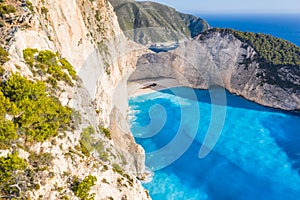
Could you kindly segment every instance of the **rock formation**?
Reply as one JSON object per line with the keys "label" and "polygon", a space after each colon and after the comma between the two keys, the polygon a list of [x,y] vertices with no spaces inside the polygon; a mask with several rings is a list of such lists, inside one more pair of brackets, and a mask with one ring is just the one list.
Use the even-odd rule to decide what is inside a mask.
{"label": "rock formation", "polygon": [[[107,0],[47,0],[15,1],[4,0],[0,2],[1,6],[5,4],[6,14],[0,13],[1,50],[0,75],[1,83],[5,84],[14,72],[34,82],[44,81],[48,88],[47,95],[54,99],[58,99],[61,105],[71,107],[74,112],[70,129],[61,130],[45,141],[26,141],[26,134],[13,141],[10,145],[0,146],[0,159],[5,159],[14,152],[27,164],[27,169],[13,172],[23,174],[12,178],[18,179],[18,184],[9,185],[6,192],[0,191],[1,198],[64,199],[80,199],[84,194],[77,192],[80,185],[91,176],[94,183],[88,193],[96,199],[151,199],[138,180],[145,176],[144,155],[143,149],[135,143],[130,131],[127,119],[127,82],[145,79],[170,78],[175,79],[182,85],[206,89],[215,85],[223,86],[231,92],[266,106],[288,110],[299,110],[299,82],[300,78],[299,70],[286,65],[278,69],[280,85],[268,80],[269,75],[257,59],[257,52],[248,44],[229,33],[212,32],[197,35],[210,27],[202,19],[179,13],[173,9],[156,3],[111,0],[120,19],[114,13],[113,8]],[[31,55],[34,62],[38,60],[37,52],[47,50],[56,58],[49,63],[62,68],[57,69],[70,81],[45,79],[51,77],[45,70],[34,71],[34,67],[44,68],[43,62],[32,67],[24,55],[24,50],[35,52]],[[154,43],[173,46],[174,42],[179,43],[179,47],[168,52],[154,53],[134,41],[150,46]],[[78,77],[72,77],[71,72],[61,66],[64,59],[75,68]],[[22,113],[0,116],[3,121],[10,123]],[[149,27],[155,27],[146,34],[142,30]],[[30,179],[30,183],[21,183],[21,178]],[[10,188],[14,188],[13,196],[8,196]],[[0,135],[0,144],[6,138]],[[0,128],[0,133],[5,135],[4,129]],[[134,30],[134,35],[127,34]],[[4,50],[9,53],[8,59]],[[127,38],[132,36],[133,42]],[[55,88],[51,81],[56,82]],[[7,98],[1,93],[1,98]]]}
{"label": "rock formation", "polygon": [[196,88],[207,89],[212,86],[217,85],[224,87],[230,92],[236,94],[265,106],[287,110],[300,110],[300,93],[299,86],[300,70],[292,66],[287,65],[282,67],[277,71],[279,78],[274,82],[270,74],[263,65],[257,58],[257,52],[248,44],[236,38],[233,34],[216,31],[209,31],[209,33],[200,34],[192,40],[181,43],[177,49],[168,52],[156,53],[149,53],[144,55],[139,59],[136,70],[131,76],[129,80],[133,81],[145,79],[170,78],[178,80],[181,85]]}
{"label": "rock formation", "polygon": [[[70,107],[81,115],[82,121],[75,130],[71,132],[61,133],[52,140],[32,145],[25,150],[17,149],[0,150],[1,156],[7,155],[13,151],[18,151],[20,157],[31,163],[29,155],[32,151],[37,153],[44,152],[50,153],[54,157],[48,170],[43,173],[54,174],[50,177],[40,176],[40,180],[36,180],[38,186],[35,190],[22,192],[23,197],[50,199],[68,198],[73,199],[77,198],[71,190],[72,186],[70,179],[77,176],[81,181],[90,174],[98,178],[90,193],[95,193],[95,199],[146,199],[150,198],[136,177],[143,178],[145,172],[144,159],[144,150],[136,144],[130,132],[127,120],[127,79],[129,75],[135,68],[136,61],[141,54],[148,52],[148,50],[126,39],[119,27],[117,19],[112,7],[107,0],[87,1],[80,0],[62,1],[47,1],[33,0],[25,2],[4,2],[16,8],[14,16],[11,17],[11,21],[5,21],[1,29],[2,38],[1,43],[9,53],[10,60],[3,65],[4,69],[34,80],[37,78],[23,58],[23,49],[34,48],[38,50],[48,50],[58,53],[72,64],[81,80],[77,80],[74,87],[67,86],[64,82],[59,82],[59,87],[64,89],[53,92],[62,104]],[[83,148],[81,143],[84,130],[88,130],[91,126],[96,132],[85,146],[94,145],[90,156],[85,155],[78,149]],[[18,20],[22,15],[25,20]]]}

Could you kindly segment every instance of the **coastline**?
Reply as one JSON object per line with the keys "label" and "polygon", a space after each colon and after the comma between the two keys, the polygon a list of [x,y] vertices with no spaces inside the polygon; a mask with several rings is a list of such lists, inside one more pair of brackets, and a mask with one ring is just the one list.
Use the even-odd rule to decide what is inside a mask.
{"label": "coastline", "polygon": [[[175,79],[167,78],[157,78],[155,79],[144,79],[138,80],[128,81],[127,86],[127,94],[128,98],[133,98],[138,96],[147,94],[170,88],[184,86]],[[143,179],[139,180],[143,183],[148,183],[152,181],[155,172],[146,167],[145,165],[146,169],[145,170]],[[133,133],[131,131],[131,133],[133,137]],[[140,147],[144,149],[142,146]]]}

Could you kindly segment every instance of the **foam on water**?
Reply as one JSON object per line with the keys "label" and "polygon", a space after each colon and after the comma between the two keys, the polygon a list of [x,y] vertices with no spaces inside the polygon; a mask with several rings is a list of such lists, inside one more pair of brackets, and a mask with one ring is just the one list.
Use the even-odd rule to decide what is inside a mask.
{"label": "foam on water", "polygon": [[[222,133],[217,144],[211,153],[203,159],[199,159],[199,151],[211,121],[218,119],[211,116],[211,105],[208,91],[194,90],[199,101],[181,96],[176,96],[172,93],[184,92],[192,89],[181,87],[140,96],[130,99],[129,103],[132,111],[132,131],[137,142],[142,145],[147,154],[153,152],[166,146],[177,136],[179,127],[183,129],[186,137],[193,138],[195,127],[197,127],[196,136],[191,145],[182,156],[170,165],[155,172],[152,181],[144,184],[149,191],[151,196],[154,200],[167,199],[243,199],[247,200],[254,199],[298,199],[300,195],[300,179],[299,175],[300,161],[300,119],[299,115],[281,112],[268,109],[233,95],[227,94],[226,118]],[[154,160],[167,160],[168,153],[164,157],[156,158],[146,157],[146,166],[152,167]],[[169,154],[180,149],[179,145],[177,149],[170,149]],[[195,108],[199,108],[199,112],[194,112]],[[198,113],[198,118],[194,117]]]}

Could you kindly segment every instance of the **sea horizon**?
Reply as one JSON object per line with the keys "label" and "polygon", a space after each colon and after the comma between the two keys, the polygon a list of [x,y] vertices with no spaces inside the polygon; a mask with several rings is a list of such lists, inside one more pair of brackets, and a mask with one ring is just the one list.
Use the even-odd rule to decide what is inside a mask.
{"label": "sea horizon", "polygon": [[210,26],[214,28],[230,28],[241,31],[250,32],[269,34],[276,37],[286,40],[300,47],[300,14],[294,13],[290,13],[286,14],[282,13],[191,13],[190,13],[207,21]]}

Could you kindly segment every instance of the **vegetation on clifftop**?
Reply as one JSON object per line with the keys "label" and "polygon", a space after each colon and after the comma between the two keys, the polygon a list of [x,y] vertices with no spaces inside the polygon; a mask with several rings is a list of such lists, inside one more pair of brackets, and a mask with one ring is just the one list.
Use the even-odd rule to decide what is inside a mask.
{"label": "vegetation on clifftop", "polygon": [[242,48],[246,48],[250,45],[254,49],[257,54],[255,56],[253,61],[251,58],[244,58],[244,61],[240,63],[245,65],[246,67],[255,60],[259,65],[261,72],[256,75],[261,77],[261,79],[265,82],[273,85],[277,85],[282,88],[289,88],[295,91],[299,86],[299,79],[296,77],[292,77],[288,74],[300,74],[300,48],[293,44],[285,40],[266,34],[246,32],[242,32],[231,29],[214,28],[207,31],[200,35],[200,40],[204,40],[208,37],[213,33],[218,32],[222,34],[223,36],[231,34],[235,36],[238,39],[243,42]]}
{"label": "vegetation on clifftop", "polygon": [[300,66],[300,48],[293,44],[287,41],[273,36],[268,34],[245,32],[238,31],[231,29],[223,29],[215,28],[217,29],[212,29],[206,32],[208,33],[212,32],[217,31],[224,34],[232,34],[236,37],[243,42],[247,43],[253,47],[258,54],[260,63],[269,64],[277,66],[280,65],[287,65]]}
{"label": "vegetation on clifftop", "polygon": [[247,32],[233,31],[233,33],[236,37],[245,42],[249,43],[259,54],[261,58],[272,64],[277,65],[300,65],[300,48],[293,44],[287,41],[273,36],[268,34],[264,34]]}

